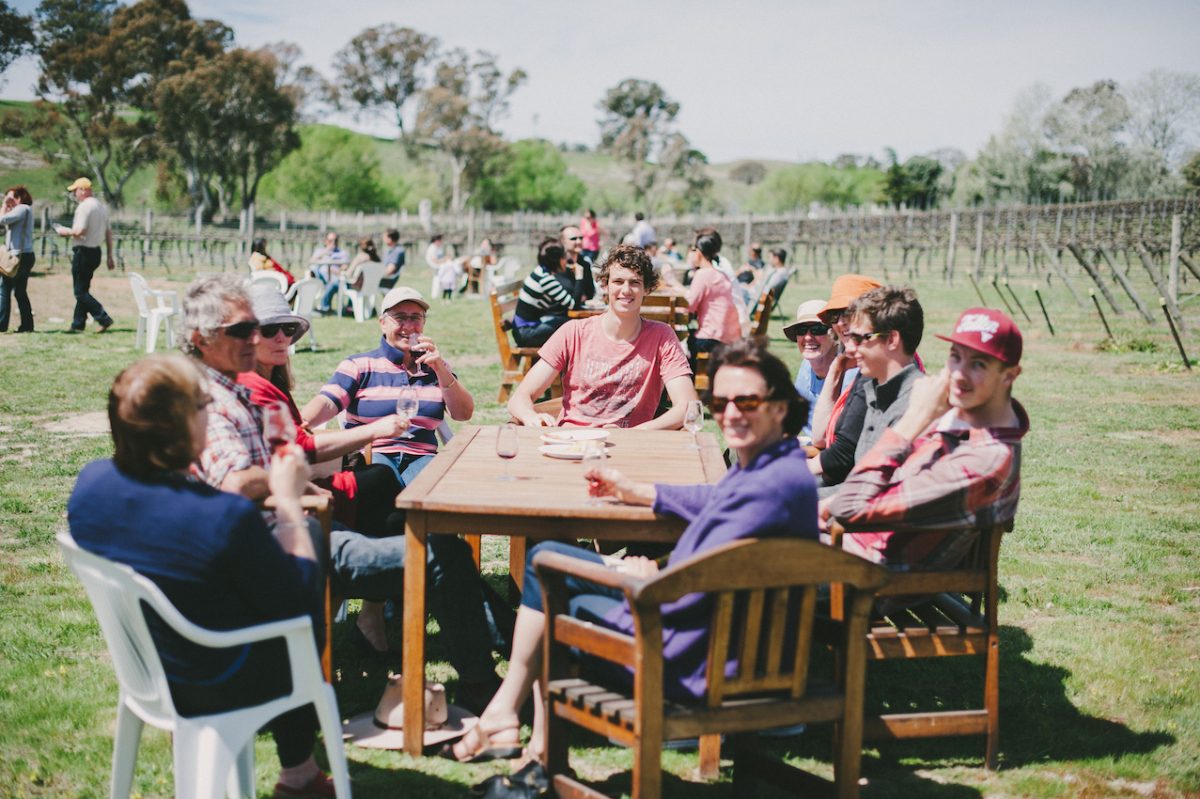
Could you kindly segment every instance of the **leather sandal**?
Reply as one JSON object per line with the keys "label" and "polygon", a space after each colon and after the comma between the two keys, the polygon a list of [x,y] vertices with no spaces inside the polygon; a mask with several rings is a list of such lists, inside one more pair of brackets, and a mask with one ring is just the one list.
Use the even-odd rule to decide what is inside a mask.
{"label": "leather sandal", "polygon": [[[460,741],[445,744],[438,753],[439,757],[462,763],[479,763],[502,759],[514,759],[520,757],[523,751],[519,741],[520,732],[517,726],[505,728],[490,734],[484,731],[478,723]],[[515,740],[495,742],[492,736],[509,731],[513,731]],[[478,745],[465,751],[455,749],[460,743],[464,749],[470,746],[469,740],[473,734]]]}

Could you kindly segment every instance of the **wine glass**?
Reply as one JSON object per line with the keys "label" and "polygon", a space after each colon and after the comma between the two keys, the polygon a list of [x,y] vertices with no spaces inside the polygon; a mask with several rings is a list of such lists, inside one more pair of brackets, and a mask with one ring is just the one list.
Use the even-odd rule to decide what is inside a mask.
{"label": "wine glass", "polygon": [[496,479],[503,481],[509,481],[515,479],[509,472],[508,462],[517,456],[519,448],[519,441],[516,426],[510,423],[498,429],[496,443],[496,455],[503,460],[504,468],[503,475]]}
{"label": "wine glass", "polygon": [[263,420],[264,436],[269,448],[272,453],[295,441],[297,432],[296,427],[289,407],[283,401],[275,401],[267,404],[263,407]]}
{"label": "wine glass", "polygon": [[683,423],[683,428],[691,433],[691,442],[688,446],[689,449],[700,449],[696,437],[703,425],[704,419],[704,414],[703,405],[700,400],[689,400],[686,407]]}
{"label": "wine glass", "polygon": [[[582,461],[583,471],[585,475],[592,469],[601,467],[606,456],[603,443],[595,441],[588,441],[585,445],[582,457]],[[587,502],[588,505],[599,505],[603,504],[601,497],[592,496],[589,491]]]}
{"label": "wine glass", "polygon": [[400,390],[396,403],[396,412],[410,422],[410,428],[398,436],[398,438],[410,439],[414,437],[412,430],[412,421],[419,411],[419,401],[415,388],[411,386],[404,386]]}
{"label": "wine glass", "polygon": [[[408,346],[414,360],[422,354],[423,350],[421,347],[418,334],[414,333],[409,333],[407,337]],[[416,370],[410,373],[411,376],[416,377],[424,376],[427,374],[420,364],[414,364]]]}

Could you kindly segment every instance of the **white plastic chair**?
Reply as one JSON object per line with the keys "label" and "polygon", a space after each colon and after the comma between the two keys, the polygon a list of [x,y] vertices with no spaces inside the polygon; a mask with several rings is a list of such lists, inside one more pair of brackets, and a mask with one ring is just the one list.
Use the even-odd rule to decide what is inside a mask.
{"label": "white plastic chair", "polygon": [[386,264],[371,261],[361,267],[362,284],[358,290],[343,285],[343,295],[352,302],[356,321],[362,323],[378,312],[376,305],[379,293],[379,283],[383,276]]}
{"label": "white plastic chair", "polygon": [[[145,723],[172,732],[176,799],[219,799],[226,790],[230,797],[255,796],[254,771],[254,747],[256,731],[280,714],[311,703],[316,710],[337,795],[349,799],[351,793],[338,710],[333,688],[324,681],[309,618],[305,616],[229,631],[211,631],[186,620],[153,583],[129,567],[82,550],[67,532],[56,536],[66,562],[83,583],[95,611],[111,655],[120,690],[117,712],[111,782],[111,798],[129,798],[142,728]],[[170,628],[189,641],[211,648],[229,647],[282,637],[287,646],[291,672],[292,693],[259,705],[208,716],[182,718],[175,710],[162,664],[145,620],[142,604],[154,610]]]}
{"label": "white plastic chair", "polygon": [[252,272],[247,281],[247,285],[252,285],[258,282],[264,282],[278,287],[280,293],[286,293],[289,289],[286,277],[283,274],[273,270],[257,270]]}
{"label": "white plastic chair", "polygon": [[[130,272],[129,277],[132,290],[139,315],[135,346],[141,348],[144,343],[147,353],[154,352],[157,342],[159,326],[164,327],[169,347],[174,347],[175,343],[172,319],[180,314],[179,295],[173,290],[155,290],[150,288],[146,280],[140,274]],[[155,305],[149,304],[152,299]]]}
{"label": "white plastic chair", "polygon": [[315,301],[325,285],[317,278],[309,277],[298,281],[286,292],[285,297],[292,305],[294,313],[305,318],[309,323],[309,334],[310,349],[315,352],[318,348],[312,314]]}
{"label": "white plastic chair", "polygon": [[487,267],[487,284],[485,288],[485,293],[489,293],[495,286],[508,282],[514,279],[521,269],[519,261],[514,256],[505,256]]}

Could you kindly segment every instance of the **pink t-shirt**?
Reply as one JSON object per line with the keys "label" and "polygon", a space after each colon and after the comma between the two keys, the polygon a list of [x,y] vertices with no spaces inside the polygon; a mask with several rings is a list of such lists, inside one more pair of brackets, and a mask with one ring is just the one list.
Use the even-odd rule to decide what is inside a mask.
{"label": "pink t-shirt", "polygon": [[690,310],[697,315],[698,328],[695,335],[699,339],[714,339],[726,343],[733,342],[741,336],[740,323],[732,292],[732,284],[729,278],[714,268],[706,268],[697,269],[689,288],[687,297]]}
{"label": "pink t-shirt", "polygon": [[605,334],[602,325],[603,315],[568,322],[557,330],[540,350],[540,359],[563,375],[563,407],[558,419],[560,425],[595,427],[612,424],[622,427],[634,427],[654,418],[666,382],[680,376],[690,376],[691,370],[682,347],[673,329],[664,323],[644,320],[638,337],[632,342],[614,341]]}
{"label": "pink t-shirt", "polygon": [[580,223],[580,230],[582,238],[582,249],[592,251],[598,251],[600,248],[600,230],[598,222],[594,222],[583,216]]}

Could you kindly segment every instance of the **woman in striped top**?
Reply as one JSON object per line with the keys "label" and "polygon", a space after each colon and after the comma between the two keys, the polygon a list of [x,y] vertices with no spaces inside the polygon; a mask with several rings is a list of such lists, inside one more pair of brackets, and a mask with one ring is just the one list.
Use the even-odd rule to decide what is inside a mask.
{"label": "woman in striped top", "polygon": [[568,312],[581,307],[583,300],[582,264],[576,264],[574,275],[567,270],[566,253],[564,248],[556,239],[545,239],[539,249],[538,264],[525,281],[519,295],[513,322],[513,338],[520,347],[539,347],[547,341],[554,332],[568,320]]}

